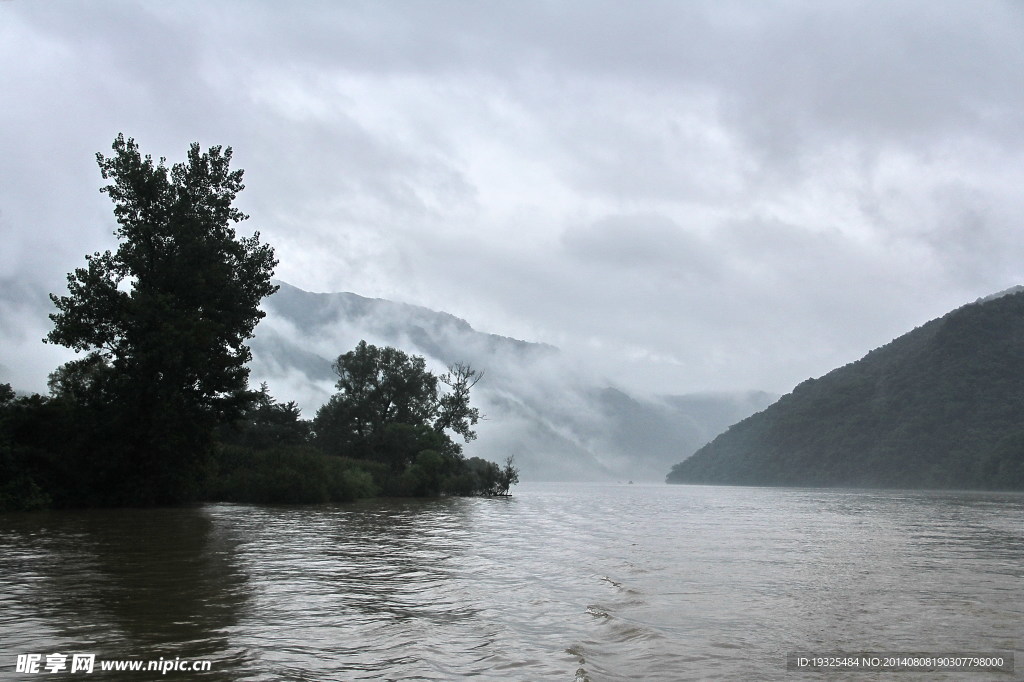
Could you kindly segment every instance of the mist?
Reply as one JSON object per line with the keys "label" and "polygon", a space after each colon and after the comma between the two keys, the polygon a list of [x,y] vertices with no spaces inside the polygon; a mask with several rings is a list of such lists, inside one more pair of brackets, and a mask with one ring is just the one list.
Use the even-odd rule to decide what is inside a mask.
{"label": "mist", "polygon": [[600,369],[549,344],[514,339],[478,331],[466,321],[446,313],[383,299],[369,299],[351,293],[313,294],[279,281],[281,289],[263,302],[268,316],[258,325],[253,343],[252,382],[266,382],[277,400],[295,400],[310,419],[334,391],[333,361],[363,340],[378,346],[390,345],[423,357],[429,369],[438,375],[455,363],[469,364],[483,375],[471,397],[484,416],[477,429],[478,439],[465,444],[465,455],[500,461],[512,454],[520,464],[525,480],[662,480],[669,467],[715,436],[728,425],[769,404],[775,397],[759,391],[681,396],[630,393],[610,383]]}

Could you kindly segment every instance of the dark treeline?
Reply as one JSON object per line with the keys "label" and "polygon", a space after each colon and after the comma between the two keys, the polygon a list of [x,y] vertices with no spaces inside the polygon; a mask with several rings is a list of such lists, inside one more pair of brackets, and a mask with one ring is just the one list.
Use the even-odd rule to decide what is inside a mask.
{"label": "dark treeline", "polygon": [[86,265],[68,274],[68,295],[50,295],[57,310],[47,340],[85,354],[51,373],[48,394],[17,397],[9,385],[0,385],[0,510],[90,506],[149,506],[201,500],[251,502],[330,502],[379,495],[505,495],[519,477],[510,457],[503,466],[476,458],[466,459],[453,436],[472,441],[480,413],[470,405],[469,393],[482,374],[458,363],[440,377],[427,370],[423,358],[363,343],[336,360],[337,392],[312,420],[303,420],[294,402],[276,402],[265,384],[256,392],[248,386],[249,339],[262,316],[259,301],[277,290],[270,280],[277,262],[272,248],[253,237],[237,237],[233,225],[248,218],[232,205],[242,188],[242,170],[230,170],[231,148],[191,146],[186,162],[170,166],[141,154],[135,141],[118,135],[110,157],[96,156],[117,221],[118,250],[86,255]]}

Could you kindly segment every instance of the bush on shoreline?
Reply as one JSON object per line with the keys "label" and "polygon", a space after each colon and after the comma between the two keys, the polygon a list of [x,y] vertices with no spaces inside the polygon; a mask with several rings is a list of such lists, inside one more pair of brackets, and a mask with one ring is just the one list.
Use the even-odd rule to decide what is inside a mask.
{"label": "bush on shoreline", "polygon": [[336,502],[347,502],[376,495],[378,491],[371,474],[351,460],[326,455],[309,446],[284,446],[260,450],[232,445],[222,445],[215,450],[208,488],[204,498],[208,501],[251,503],[279,503],[310,504]]}

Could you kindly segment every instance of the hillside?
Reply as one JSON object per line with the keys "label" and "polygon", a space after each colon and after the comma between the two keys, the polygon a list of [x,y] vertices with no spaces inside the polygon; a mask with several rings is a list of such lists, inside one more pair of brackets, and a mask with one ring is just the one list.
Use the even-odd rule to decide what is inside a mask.
{"label": "hillside", "polygon": [[1024,293],[1016,292],[968,304],[922,326],[863,357],[816,380],[807,380],[767,409],[739,422],[672,469],[667,482],[761,485],[940,488],[1024,489]]}
{"label": "hillside", "polygon": [[363,339],[378,345],[392,345],[425,357],[431,369],[440,370],[454,362],[469,362],[486,376],[474,390],[473,401],[487,417],[477,428],[480,438],[466,446],[466,454],[499,461],[514,453],[526,480],[660,480],[682,452],[694,450],[732,423],[768,405],[774,397],[760,392],[677,396],[637,396],[607,384],[578,367],[555,347],[477,331],[466,321],[446,313],[392,301],[362,297],[352,293],[310,293],[279,281],[280,290],[263,302],[268,316],[258,325],[253,342],[252,382],[267,381],[274,396],[297,400],[309,419],[334,391],[331,361]]}

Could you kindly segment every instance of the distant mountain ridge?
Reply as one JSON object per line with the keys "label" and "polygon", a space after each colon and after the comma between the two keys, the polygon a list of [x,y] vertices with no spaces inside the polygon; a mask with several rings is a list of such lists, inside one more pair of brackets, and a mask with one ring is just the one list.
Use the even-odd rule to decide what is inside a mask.
{"label": "distant mountain ridge", "polygon": [[[368,298],[352,293],[315,293],[307,292],[284,282],[276,281],[280,289],[264,304],[268,311],[292,323],[299,329],[312,333],[329,329],[342,319],[367,334],[390,339],[406,337],[421,352],[446,363],[472,361],[484,354],[502,352],[514,352],[529,356],[558,352],[555,347],[476,331],[464,320],[448,313],[436,311],[419,306],[382,299]],[[474,339],[469,348],[456,346],[455,342],[465,343],[467,338]]]}
{"label": "distant mountain ridge", "polygon": [[668,482],[765,485],[1024,489],[1024,294],[1019,287],[970,303],[924,325],[867,354],[864,358],[813,380],[805,381],[770,407],[739,422],[670,470]]}
{"label": "distant mountain ridge", "polygon": [[486,374],[472,396],[486,417],[478,429],[479,438],[467,446],[467,453],[499,461],[509,454],[515,455],[526,480],[661,480],[665,470],[683,454],[703,444],[728,425],[769,404],[773,397],[761,392],[675,396],[634,396],[578,372],[556,347],[478,331],[462,318],[414,305],[344,293],[311,293],[279,281],[280,290],[263,302],[268,316],[261,322],[252,341],[252,380],[268,382],[274,396],[298,400],[309,418],[333,391],[332,361],[362,340],[379,345],[391,345],[424,357],[435,371],[455,362],[468,362]]}

